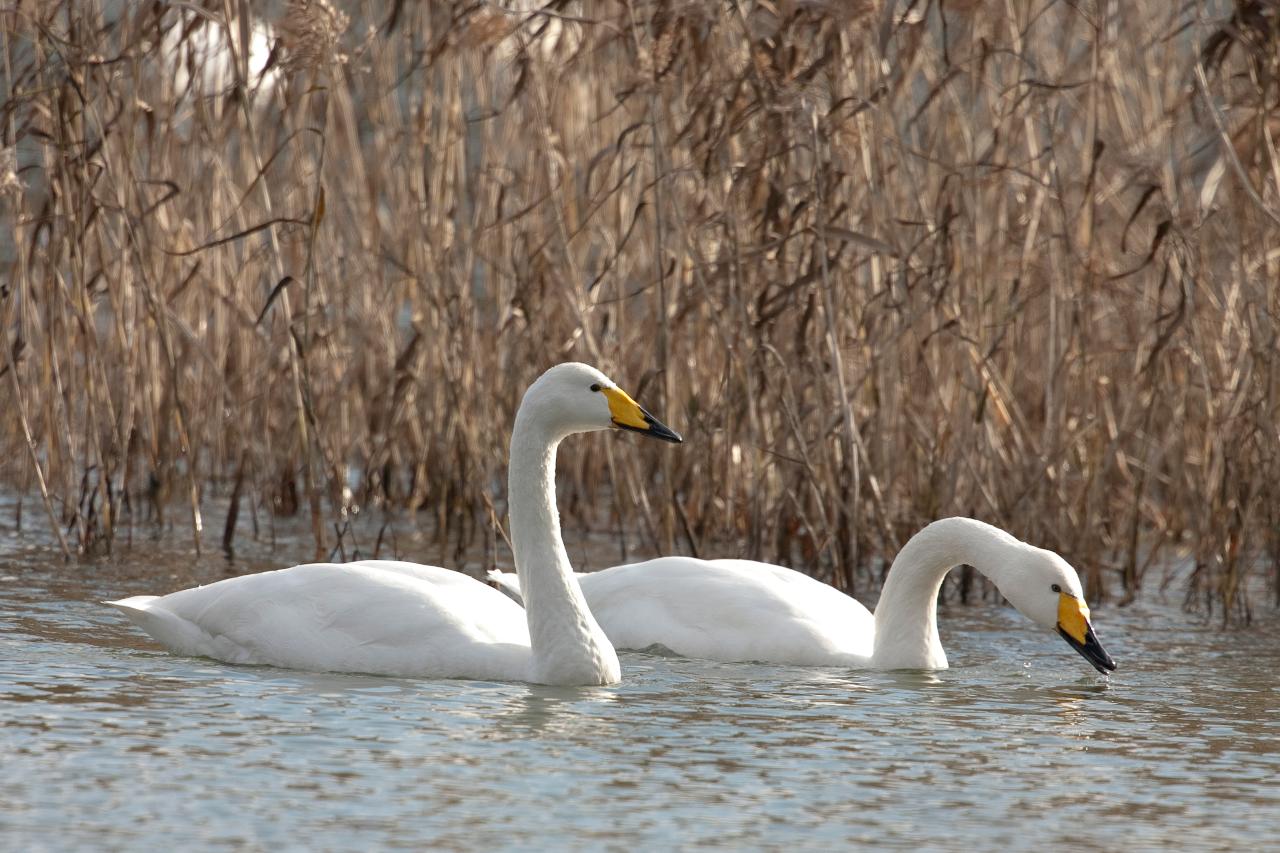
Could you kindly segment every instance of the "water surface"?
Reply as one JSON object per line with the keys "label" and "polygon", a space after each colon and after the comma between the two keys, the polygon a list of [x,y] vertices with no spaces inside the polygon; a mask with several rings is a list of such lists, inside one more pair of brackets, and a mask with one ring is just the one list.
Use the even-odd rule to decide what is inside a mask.
{"label": "water surface", "polygon": [[117,559],[65,565],[48,550],[11,544],[0,556],[0,844],[10,850],[112,849],[179,845],[199,849],[331,849],[525,847],[632,849],[694,844],[822,849],[851,844],[958,849],[1245,848],[1274,844],[1280,820],[1280,648],[1272,625],[1222,634],[1160,602],[1094,610],[1096,627],[1121,669],[1105,680],[1066,646],[1004,607],[943,608],[940,625],[953,669],[937,673],[893,673],[714,663],[623,653],[624,683],[612,688],[568,689],[512,684],[394,679],[231,666],[168,655],[99,600],[213,580],[230,570],[216,558],[195,559],[175,546],[136,547]]}

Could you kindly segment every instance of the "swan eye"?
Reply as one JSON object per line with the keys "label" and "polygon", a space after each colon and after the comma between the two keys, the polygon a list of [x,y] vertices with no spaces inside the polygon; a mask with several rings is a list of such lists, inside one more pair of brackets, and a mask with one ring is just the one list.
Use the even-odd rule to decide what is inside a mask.
{"label": "swan eye", "polygon": [[600,392],[601,388],[600,384],[594,383],[590,386],[589,390],[593,392]]}
{"label": "swan eye", "polygon": [[1051,590],[1056,593],[1061,593],[1061,586],[1055,583],[1051,585]]}

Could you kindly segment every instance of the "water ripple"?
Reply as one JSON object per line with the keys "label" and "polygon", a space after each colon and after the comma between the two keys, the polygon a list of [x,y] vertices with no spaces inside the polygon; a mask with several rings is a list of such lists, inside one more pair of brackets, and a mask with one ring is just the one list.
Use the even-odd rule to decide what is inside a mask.
{"label": "water ripple", "polygon": [[1280,655],[1268,630],[1223,634],[1191,627],[1170,608],[1100,609],[1095,618],[1122,666],[1111,681],[1096,676],[1062,644],[1003,609],[949,611],[941,619],[953,669],[938,673],[886,673],[709,663],[636,653],[622,654],[626,681],[617,687],[573,689],[471,682],[436,682],[233,667],[163,654],[97,600],[142,590],[136,580],[107,573],[69,577],[62,567],[42,571],[25,564],[0,567],[0,753],[5,756],[0,782],[0,835],[8,849],[149,846],[165,836],[207,849],[564,847],[620,849],[695,845],[816,849],[856,845],[981,849],[1264,846],[1280,823],[1280,704],[1274,677]]}

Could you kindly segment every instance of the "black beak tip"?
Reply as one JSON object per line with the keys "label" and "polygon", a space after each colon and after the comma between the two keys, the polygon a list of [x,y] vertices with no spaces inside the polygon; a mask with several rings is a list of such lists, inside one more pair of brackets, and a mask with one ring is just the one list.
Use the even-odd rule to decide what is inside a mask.
{"label": "black beak tip", "polygon": [[1058,633],[1083,657],[1101,674],[1106,675],[1117,670],[1117,664],[1101,645],[1091,628],[1087,630],[1084,643],[1080,643],[1059,627]]}
{"label": "black beak tip", "polygon": [[1117,669],[1116,663],[1104,651],[1103,655],[1096,659],[1092,657],[1087,657],[1088,662],[1100,673],[1104,675],[1108,675]]}
{"label": "black beak tip", "polygon": [[650,438],[659,438],[663,441],[678,444],[685,441],[676,430],[665,427],[656,420],[644,419],[649,428],[642,429],[613,421],[613,425],[619,429],[625,429],[629,433],[639,433]]}
{"label": "black beak tip", "polygon": [[682,443],[683,440],[681,435],[658,422],[655,422],[650,425],[650,434],[659,439],[673,443]]}
{"label": "black beak tip", "polygon": [[621,429],[635,432],[672,443],[682,443],[682,436],[662,423],[641,406],[640,411],[646,427],[642,429],[624,424],[614,420],[614,426]]}

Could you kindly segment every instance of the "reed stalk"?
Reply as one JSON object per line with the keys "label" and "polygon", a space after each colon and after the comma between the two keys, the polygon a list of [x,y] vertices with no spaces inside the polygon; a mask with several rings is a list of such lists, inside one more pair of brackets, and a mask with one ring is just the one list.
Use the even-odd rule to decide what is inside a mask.
{"label": "reed stalk", "polygon": [[0,483],[19,491],[34,483],[65,551],[97,554],[135,526],[188,528],[198,544],[207,507],[230,507],[221,542],[271,533],[271,517],[306,512],[318,556],[391,549],[390,519],[411,519],[433,534],[437,558],[500,548],[507,428],[525,385],[549,364],[576,357],[606,369],[688,438],[682,449],[584,439],[561,464],[565,524],[616,536],[627,559],[672,549],[782,561],[861,594],[877,587],[887,558],[918,527],[942,514],[974,514],[1063,553],[1083,569],[1091,596],[1133,601],[1155,565],[1189,560],[1185,602],[1231,624],[1280,599],[1280,336],[1280,24],[1264,2],[1054,4],[1048,0],[692,4],[656,0],[495,4],[205,0],[177,5],[64,0],[3,8],[0,227]]}

